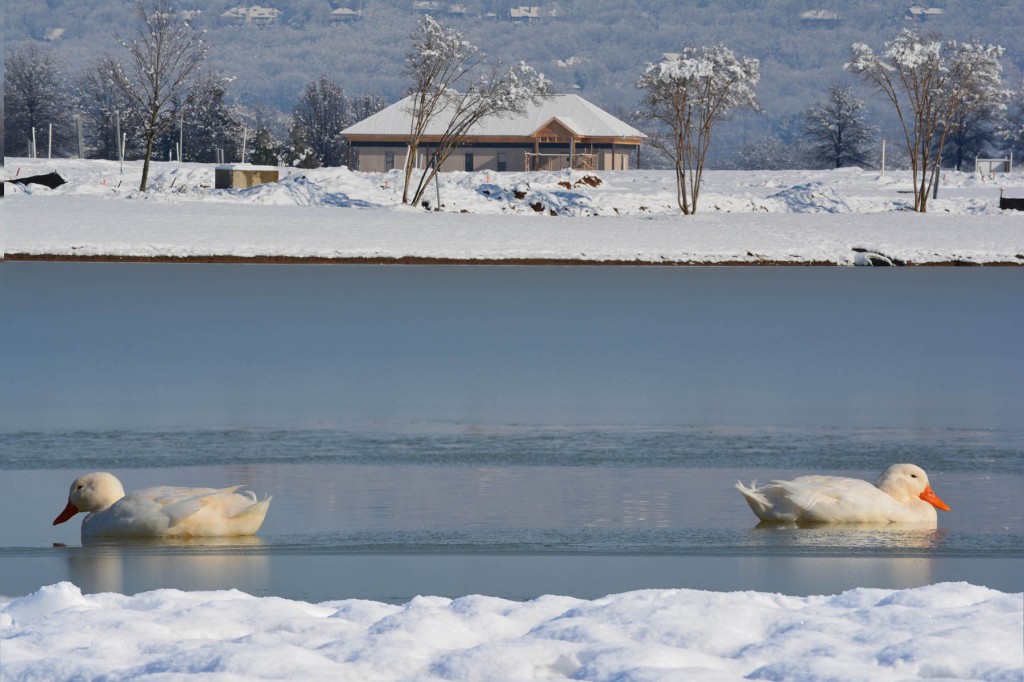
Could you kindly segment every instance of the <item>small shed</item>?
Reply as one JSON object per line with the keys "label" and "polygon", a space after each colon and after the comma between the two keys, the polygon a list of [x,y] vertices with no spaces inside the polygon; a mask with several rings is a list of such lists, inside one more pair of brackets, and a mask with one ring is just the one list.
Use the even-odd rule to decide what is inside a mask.
{"label": "small shed", "polygon": [[261,166],[249,164],[227,164],[215,166],[215,189],[243,189],[266,183],[279,181],[279,168],[272,166]]}

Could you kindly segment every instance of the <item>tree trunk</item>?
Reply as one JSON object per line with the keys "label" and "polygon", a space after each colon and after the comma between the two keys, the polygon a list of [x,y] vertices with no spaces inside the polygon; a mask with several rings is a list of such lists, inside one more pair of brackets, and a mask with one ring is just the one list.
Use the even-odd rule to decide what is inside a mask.
{"label": "tree trunk", "polygon": [[142,173],[139,191],[143,192],[147,191],[148,177],[149,173],[151,156],[155,135],[155,131],[151,131],[147,136],[146,148]]}
{"label": "tree trunk", "polygon": [[416,157],[418,153],[418,145],[410,144],[407,149],[407,155],[405,161],[405,169],[404,186],[402,200],[402,204],[409,204],[409,193],[412,175],[416,165]]}

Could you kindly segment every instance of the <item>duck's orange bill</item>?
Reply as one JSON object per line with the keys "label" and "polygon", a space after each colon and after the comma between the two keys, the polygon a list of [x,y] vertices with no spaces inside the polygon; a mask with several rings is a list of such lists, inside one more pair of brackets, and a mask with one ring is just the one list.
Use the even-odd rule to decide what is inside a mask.
{"label": "duck's orange bill", "polygon": [[64,522],[68,520],[80,511],[70,502],[68,502],[67,506],[53,522],[54,526]]}
{"label": "duck's orange bill", "polygon": [[946,511],[951,511],[949,506],[940,499],[928,485],[920,495],[920,499],[921,499],[931,504],[937,508]]}

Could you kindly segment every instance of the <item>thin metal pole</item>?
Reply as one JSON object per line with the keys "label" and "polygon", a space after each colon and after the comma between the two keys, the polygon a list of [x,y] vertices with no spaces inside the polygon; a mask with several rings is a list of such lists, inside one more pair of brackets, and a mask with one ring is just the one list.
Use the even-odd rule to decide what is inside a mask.
{"label": "thin metal pole", "polygon": [[52,158],[52,139],[53,125],[51,122],[48,127],[48,154],[47,158],[50,159]]}
{"label": "thin metal pole", "polygon": [[439,165],[437,156],[435,154],[434,158],[435,178],[435,184],[437,200],[437,205],[435,208],[436,211],[440,211],[441,205],[439,185]]}
{"label": "thin metal pole", "polygon": [[32,151],[31,158],[37,158],[36,133],[36,129],[33,125],[32,129]]}
{"label": "thin metal pole", "polygon": [[119,111],[115,111],[115,121],[116,129],[115,146],[117,147],[116,154],[121,158],[122,168],[122,174],[123,172],[123,148],[121,148],[121,137],[120,116]]}

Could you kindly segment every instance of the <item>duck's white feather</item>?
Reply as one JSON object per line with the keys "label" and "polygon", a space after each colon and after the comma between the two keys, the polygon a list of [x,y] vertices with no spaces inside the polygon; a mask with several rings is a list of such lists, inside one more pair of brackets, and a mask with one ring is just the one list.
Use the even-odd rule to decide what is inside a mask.
{"label": "duck's white feather", "polygon": [[937,514],[934,506],[920,497],[925,489],[930,490],[926,474],[920,468],[913,465],[893,465],[880,479],[877,486],[862,480],[844,477],[815,475],[802,476],[791,480],[775,480],[759,487],[753,482],[749,488],[740,482],[737,486],[756,516],[763,521],[807,523],[845,523],[872,524],[899,523],[935,527],[937,523]]}
{"label": "duck's white feather", "polygon": [[258,501],[254,492],[236,486],[223,489],[174,487],[162,486],[143,489],[124,495],[119,482],[111,474],[97,473],[79,477],[72,486],[68,501],[80,511],[91,511],[82,522],[82,536],[90,537],[211,537],[254,535],[262,524],[270,504],[271,496]]}

